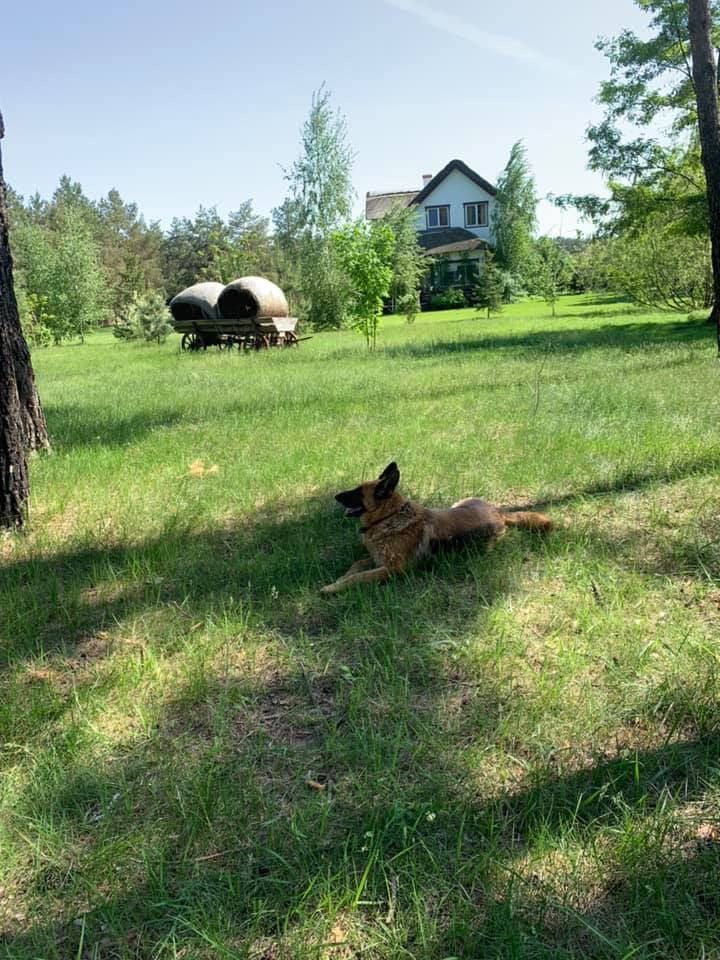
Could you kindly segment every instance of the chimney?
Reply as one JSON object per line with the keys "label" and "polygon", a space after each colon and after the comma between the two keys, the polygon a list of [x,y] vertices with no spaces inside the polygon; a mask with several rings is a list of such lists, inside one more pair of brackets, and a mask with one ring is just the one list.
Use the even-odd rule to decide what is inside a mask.
{"label": "chimney", "polygon": [[422,182],[423,189],[427,186],[430,181],[432,180],[433,176],[432,174],[424,174],[423,173],[422,178],[423,184]]}

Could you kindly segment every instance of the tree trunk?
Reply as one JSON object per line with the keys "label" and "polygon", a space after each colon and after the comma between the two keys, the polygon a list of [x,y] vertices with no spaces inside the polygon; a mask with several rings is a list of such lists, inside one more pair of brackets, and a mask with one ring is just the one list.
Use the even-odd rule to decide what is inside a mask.
{"label": "tree trunk", "polygon": [[[27,400],[34,400],[35,411],[42,415],[36,393],[29,398],[21,394],[20,383],[26,389],[29,383],[34,387],[29,356],[21,331],[12,279],[12,263],[8,240],[4,183],[0,156],[0,527],[21,527],[24,521],[29,490],[26,457],[30,448],[28,430],[33,408],[24,406]],[[17,367],[24,368],[24,377],[18,382]],[[0,140],[4,133],[2,117],[0,113]]]}
{"label": "tree trunk", "polygon": [[701,155],[705,174],[708,204],[714,296],[711,318],[715,322],[718,350],[720,356],[720,131],[718,109],[718,73],[711,36],[712,19],[710,9],[710,0],[688,0],[688,25],[692,58],[692,72],[697,104]]}
{"label": "tree trunk", "polygon": [[12,352],[12,341],[8,333],[8,301],[5,295],[5,262],[4,251],[0,250],[0,316],[0,527],[20,527],[23,523],[29,490],[21,403],[17,389]]}
{"label": "tree trunk", "polygon": [[[0,150],[0,310],[0,321],[5,329],[13,362],[15,383],[20,405],[21,434],[25,450],[30,451],[50,447],[46,424],[36,387],[30,354],[21,329],[12,279],[12,259],[9,246],[6,206],[6,193],[2,165],[2,156]],[[0,141],[4,134],[3,118],[0,111]],[[5,384],[4,376],[0,383]]]}

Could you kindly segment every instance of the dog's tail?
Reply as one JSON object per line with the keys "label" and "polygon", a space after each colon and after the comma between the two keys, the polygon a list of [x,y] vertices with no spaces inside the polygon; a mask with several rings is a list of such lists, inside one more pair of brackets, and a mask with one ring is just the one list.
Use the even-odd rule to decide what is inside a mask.
{"label": "dog's tail", "polygon": [[502,515],[506,525],[530,529],[540,532],[548,532],[553,529],[554,525],[552,520],[542,513],[525,511],[503,511]]}

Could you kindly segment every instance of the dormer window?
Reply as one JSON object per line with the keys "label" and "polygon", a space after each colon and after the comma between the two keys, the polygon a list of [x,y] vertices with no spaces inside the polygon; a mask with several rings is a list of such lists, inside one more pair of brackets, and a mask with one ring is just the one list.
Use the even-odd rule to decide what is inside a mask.
{"label": "dormer window", "polygon": [[488,225],[488,201],[480,202],[464,203],[465,217],[465,227],[483,227]]}
{"label": "dormer window", "polygon": [[426,207],[426,217],[427,229],[431,229],[444,227],[448,227],[450,223],[450,210],[449,205],[443,205],[441,206],[430,206]]}

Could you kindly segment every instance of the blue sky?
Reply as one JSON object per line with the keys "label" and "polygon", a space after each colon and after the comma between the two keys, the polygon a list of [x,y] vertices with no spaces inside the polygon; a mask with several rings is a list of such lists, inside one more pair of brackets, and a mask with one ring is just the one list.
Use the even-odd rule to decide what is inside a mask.
{"label": "blue sky", "polygon": [[[494,182],[515,139],[524,139],[540,194],[601,190],[601,178],[586,170],[585,127],[599,112],[593,100],[609,66],[593,46],[598,35],[614,35],[625,27],[641,30],[646,20],[631,0],[453,0],[316,0],[312,2],[225,0],[133,0],[112,4],[73,0],[63,4],[40,2],[10,5],[0,65],[0,103],[7,123],[3,154],[7,179],[19,192],[49,195],[63,172],[80,181],[88,194],[96,198],[115,186],[126,200],[136,201],[148,220],[159,219],[166,227],[173,215],[192,215],[199,205],[216,205],[223,215],[249,197],[265,215],[285,194],[281,165],[289,165],[298,153],[299,132],[314,90],[325,81],[346,117],[356,157],[353,177],[360,209],[366,190],[420,188],[422,173],[435,173],[451,158],[458,157]],[[572,234],[576,220],[542,203],[539,223],[544,232]]]}

